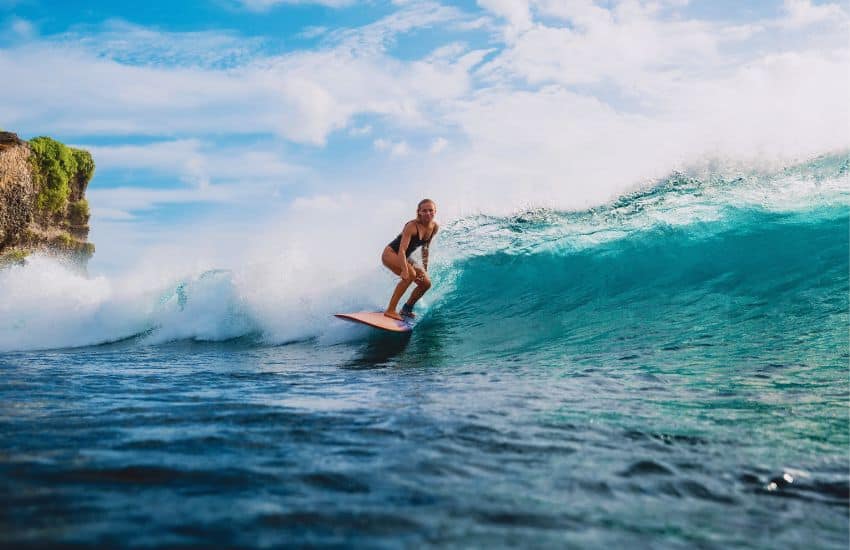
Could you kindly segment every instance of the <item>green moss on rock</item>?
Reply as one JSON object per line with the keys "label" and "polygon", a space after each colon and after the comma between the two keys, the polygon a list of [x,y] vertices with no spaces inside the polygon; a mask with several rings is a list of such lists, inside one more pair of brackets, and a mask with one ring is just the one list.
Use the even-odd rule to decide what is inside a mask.
{"label": "green moss on rock", "polygon": [[91,154],[87,151],[79,149],[70,148],[77,164],[77,177],[86,182],[90,181],[94,173],[95,165]]}
{"label": "green moss on rock", "polygon": [[32,151],[31,160],[33,167],[33,174],[39,186],[39,193],[37,199],[37,208],[45,214],[56,214],[64,211],[72,194],[72,187],[83,189],[94,173],[94,163],[92,157],[87,151],[71,148],[51,138],[43,136],[28,141]]}
{"label": "green moss on rock", "polygon": [[69,250],[73,249],[75,242],[71,236],[65,233],[63,233],[56,236],[53,240],[54,246],[58,248]]}
{"label": "green moss on rock", "polygon": [[71,203],[69,209],[69,218],[71,223],[75,225],[85,225],[89,222],[90,213],[88,204],[86,200],[83,199],[78,201]]}
{"label": "green moss on rock", "polygon": [[26,251],[18,249],[15,249],[0,253],[0,268],[16,265],[21,265],[25,263],[25,259],[30,254]]}

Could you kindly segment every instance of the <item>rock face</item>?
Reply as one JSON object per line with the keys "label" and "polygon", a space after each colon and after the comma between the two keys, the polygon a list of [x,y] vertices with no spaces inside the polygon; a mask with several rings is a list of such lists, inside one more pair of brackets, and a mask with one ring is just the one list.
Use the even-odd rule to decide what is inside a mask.
{"label": "rock face", "polygon": [[94,252],[94,245],[87,243],[89,214],[85,191],[94,170],[94,165],[88,152],[70,148],[49,138],[35,138],[29,143],[20,139],[13,133],[0,131],[0,266],[23,261],[26,256],[35,251],[42,251],[70,258],[83,266]]}
{"label": "rock face", "polygon": [[21,236],[23,229],[32,221],[37,191],[34,185],[29,162],[30,150],[26,143],[22,141],[14,134],[3,131],[0,135],[0,251],[14,243]]}

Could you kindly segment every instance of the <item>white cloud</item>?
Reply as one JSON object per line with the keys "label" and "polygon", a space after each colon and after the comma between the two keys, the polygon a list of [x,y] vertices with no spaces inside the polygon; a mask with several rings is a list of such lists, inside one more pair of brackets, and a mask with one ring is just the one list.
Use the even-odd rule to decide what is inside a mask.
{"label": "white cloud", "polygon": [[467,21],[469,17],[456,8],[444,6],[436,2],[426,0],[419,2],[411,3],[392,13],[372,23],[357,28],[340,30],[329,33],[327,41],[330,45],[361,55],[382,53],[394,42],[397,36],[418,29],[433,27],[437,25],[457,25]]}
{"label": "white cloud", "polygon": [[296,211],[303,211],[314,212],[318,211],[325,212],[339,212],[351,208],[352,202],[352,197],[346,193],[336,195],[318,195],[306,197],[297,197],[292,204],[292,209]]}
{"label": "white cloud", "polygon": [[409,147],[406,141],[403,140],[396,142],[380,138],[373,141],[374,148],[378,151],[388,151],[393,156],[406,156],[410,151]]}
{"label": "white cloud", "polygon": [[409,152],[409,145],[404,141],[396,143],[392,146],[391,151],[392,156],[406,156]]}
{"label": "white cloud", "polygon": [[100,146],[81,145],[90,152],[96,160],[98,168],[105,169],[146,169],[154,172],[167,173],[172,173],[176,175],[187,175],[196,170],[198,165],[202,164],[201,141],[194,139],[154,143],[146,145]]}
{"label": "white cloud", "polygon": [[248,186],[235,183],[231,184],[211,184],[203,187],[181,188],[154,188],[141,186],[106,188],[90,188],[86,193],[93,212],[105,212],[110,219],[116,219],[116,215],[120,218],[126,214],[149,210],[161,205],[215,203],[230,205],[249,204],[272,199],[276,196],[277,186],[268,183]]}
{"label": "white cloud", "polygon": [[[229,35],[218,41],[212,34],[177,38],[171,48],[173,35],[130,29],[124,50],[99,41],[97,35],[81,40],[68,38],[68,43],[36,43],[0,51],[0,74],[19,84],[7,91],[0,107],[0,117],[9,127],[48,128],[53,132],[84,134],[129,134],[157,136],[166,128],[171,135],[193,135],[225,132],[234,134],[270,132],[295,142],[322,146],[330,133],[346,127],[353,116],[364,113],[386,116],[401,124],[419,126],[431,123],[424,113],[430,104],[461,95],[470,89],[469,64],[477,61],[471,53],[428,61],[399,61],[385,54],[383,47],[396,33],[449,20],[458,12],[438,6],[417,4],[361,29],[338,34],[320,51],[299,51],[275,57],[254,57],[252,62],[230,66],[222,60],[235,47]],[[169,63],[134,63],[135,58],[145,56],[143,44],[157,43],[165,53],[154,54],[155,58],[188,59],[189,66],[173,66]],[[195,37],[214,50],[202,61],[190,45]],[[103,32],[110,36],[117,32],[111,27]],[[220,56],[215,53],[217,47],[224,49]]]}
{"label": "white cloud", "polygon": [[[288,163],[273,151],[253,148],[214,148],[198,140],[190,139],[138,145],[104,146],[80,146],[92,152],[99,174],[105,171],[133,173],[137,183],[121,187],[105,187],[111,184],[103,175],[98,175],[86,193],[92,209],[93,225],[103,220],[136,221],[140,219],[138,213],[169,204],[210,204],[255,206],[277,201],[282,188],[308,173],[305,168]],[[187,186],[149,187],[147,172],[166,178],[173,176],[173,183],[181,182]]]}
{"label": "white cloud", "polygon": [[353,127],[349,129],[349,135],[357,137],[361,136],[365,136],[371,134],[372,130],[372,126],[367,124],[367,125]]}
{"label": "white cloud", "polygon": [[492,26],[492,19],[488,16],[453,22],[450,27],[455,30],[466,31],[485,29]]}
{"label": "white cloud", "polygon": [[431,144],[429,151],[434,154],[442,152],[449,144],[448,140],[442,137],[437,137]]}
{"label": "white cloud", "polygon": [[103,188],[95,188],[87,190],[87,197],[94,211],[100,210],[107,212],[136,212],[151,209],[158,205],[171,204],[182,204],[212,202],[227,202],[236,194],[234,189],[221,186],[208,187],[203,189],[197,188],[184,188],[172,189],[148,188],[140,186],[131,187]]}
{"label": "white cloud", "polygon": [[717,32],[720,39],[727,42],[744,41],[752,38],[757,34],[762,33],[767,29],[767,25],[756,23],[754,24],[746,24],[720,27]]}
{"label": "white cloud", "polygon": [[321,26],[310,26],[305,28],[302,32],[297,35],[300,38],[306,39],[310,39],[318,37],[324,35],[328,32],[328,28]]}
{"label": "white cloud", "polygon": [[103,220],[124,221],[128,221],[136,219],[136,216],[127,211],[113,208],[92,207],[91,210],[91,214],[93,218],[99,221]]}
{"label": "white cloud", "polygon": [[57,48],[71,47],[76,50],[83,50],[101,58],[113,60],[125,65],[137,66],[224,69],[246,64],[258,56],[264,45],[266,39],[241,36],[235,33],[226,31],[198,31],[170,32],[143,27],[120,19],[109,19],[97,27],[78,26],[69,32],[45,39],[47,45]]}
{"label": "white cloud", "polygon": [[139,145],[99,146],[81,146],[92,153],[100,169],[141,169],[164,174],[172,174],[185,183],[202,188],[212,182],[242,182],[246,184],[267,183],[287,184],[295,176],[306,170],[302,167],[285,162],[280,156],[270,151],[260,151],[253,149],[214,149],[196,139],[187,139]]}
{"label": "white cloud", "polygon": [[467,213],[481,211],[505,213],[526,207],[582,208],[611,199],[632,186],[690,166],[708,158],[747,161],[754,159],[785,162],[850,147],[850,129],[840,121],[850,120],[850,83],[845,68],[850,65],[850,51],[833,54],[809,53],[784,54],[757,59],[722,77],[685,80],[659,90],[654,102],[657,108],[639,115],[622,112],[593,97],[569,91],[564,86],[552,85],[535,92],[493,88],[457,104],[449,115],[461,128],[469,147],[445,153],[422,174],[398,174],[400,180],[437,182],[434,191],[444,211]]}
{"label": "white cloud", "polygon": [[481,73],[488,78],[498,81],[519,77],[531,83],[558,82],[569,85],[613,82],[627,89],[652,87],[659,78],[666,79],[682,73],[704,72],[722,62],[717,29],[714,25],[703,22],[675,19],[667,20],[656,17],[652,8],[630,3],[618,4],[613,10],[605,10],[589,2],[571,4],[547,4],[546,13],[556,13],[574,23],[576,27],[536,25],[515,37],[503,53],[487,64]]}
{"label": "white cloud", "polygon": [[597,5],[593,0],[573,0],[569,2],[565,2],[558,0],[539,0],[535,5],[541,15],[560,18],[571,22],[583,29],[596,28],[612,24],[612,11]]}
{"label": "white cloud", "polygon": [[837,4],[828,4],[816,5],[812,4],[811,0],[784,0],[784,9],[786,17],[780,20],[780,24],[792,28],[798,28],[826,21],[847,21],[847,15],[843,9]]}
{"label": "white cloud", "polygon": [[391,145],[389,141],[382,138],[379,138],[375,140],[374,139],[373,144],[374,148],[379,151],[385,151],[389,149]]}
{"label": "white cloud", "polygon": [[528,0],[478,0],[478,5],[500,17],[505,18],[508,22],[507,31],[509,35],[529,28],[532,24],[532,19]]}

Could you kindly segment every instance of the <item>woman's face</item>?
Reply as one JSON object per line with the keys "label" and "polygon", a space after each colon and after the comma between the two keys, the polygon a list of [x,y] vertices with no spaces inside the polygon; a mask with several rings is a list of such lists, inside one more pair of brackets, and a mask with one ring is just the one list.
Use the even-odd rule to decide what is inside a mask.
{"label": "woman's face", "polygon": [[422,203],[417,212],[419,221],[424,224],[429,224],[435,218],[436,212],[436,206],[434,203],[429,201],[429,202]]}

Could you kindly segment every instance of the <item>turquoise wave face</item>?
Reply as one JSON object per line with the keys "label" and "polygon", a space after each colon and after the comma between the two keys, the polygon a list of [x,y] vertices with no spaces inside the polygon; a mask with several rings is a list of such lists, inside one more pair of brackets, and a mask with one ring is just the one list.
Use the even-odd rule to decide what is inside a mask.
{"label": "turquoise wave face", "polygon": [[675,348],[722,346],[737,354],[752,354],[767,349],[797,360],[815,351],[825,360],[838,360],[845,348],[848,283],[848,217],[838,208],[829,215],[810,216],[759,211],[736,211],[722,221],[694,226],[656,228],[580,250],[548,249],[520,254],[496,252],[459,261],[443,274],[454,278],[453,289],[437,303],[430,314],[463,331],[464,345],[477,354],[492,350],[510,354],[568,346],[571,354],[616,350],[628,340],[628,347]]}
{"label": "turquoise wave face", "polygon": [[448,228],[447,244],[456,259],[440,267],[435,277],[442,292],[429,315],[464,337],[457,353],[509,355],[528,353],[574,357],[602,353],[635,355],[649,349],[687,354],[691,349],[711,350],[718,362],[743,357],[774,358],[777,362],[802,361],[815,357],[820,364],[843,363],[847,353],[848,279],[848,223],[850,156],[829,155],[773,173],[757,173],[724,179],[713,174],[690,178],[679,173],[648,189],[629,194],[604,207],[567,213],[538,210],[511,218],[479,218],[464,220]]}

